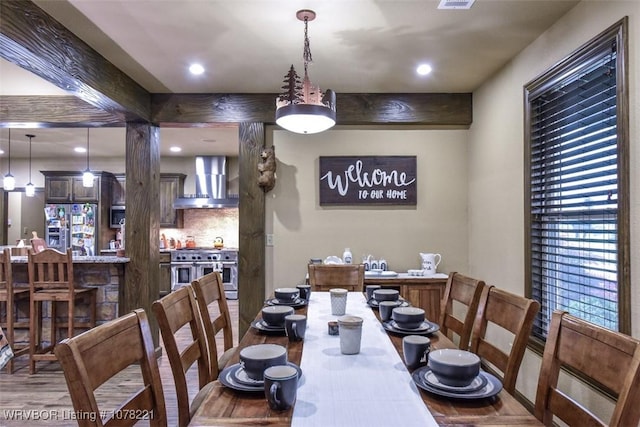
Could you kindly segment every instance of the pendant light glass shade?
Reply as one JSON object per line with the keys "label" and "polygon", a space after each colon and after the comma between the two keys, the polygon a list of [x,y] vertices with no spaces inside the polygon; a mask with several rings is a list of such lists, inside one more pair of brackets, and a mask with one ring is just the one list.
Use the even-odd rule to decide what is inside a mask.
{"label": "pendant light glass shade", "polygon": [[32,143],[32,138],[36,136],[31,134],[26,134],[26,135],[29,139],[29,181],[27,185],[25,187],[25,196],[28,197],[34,197],[35,195],[35,187],[33,183],[31,182],[32,156],[32,147],[31,149]]}
{"label": "pendant light glass shade", "polygon": [[8,142],[8,173],[4,176],[3,181],[3,189],[6,191],[11,191],[15,189],[15,177],[11,173],[11,130],[9,127]]}
{"label": "pendant light glass shade", "polygon": [[30,181],[25,187],[25,196],[30,197],[34,197],[35,195],[35,186]]}
{"label": "pendant light glass shade", "polygon": [[87,163],[87,167],[83,174],[83,187],[88,188],[93,187],[94,183],[94,176],[91,171],[89,167],[89,128],[87,128],[87,145],[86,149]]}

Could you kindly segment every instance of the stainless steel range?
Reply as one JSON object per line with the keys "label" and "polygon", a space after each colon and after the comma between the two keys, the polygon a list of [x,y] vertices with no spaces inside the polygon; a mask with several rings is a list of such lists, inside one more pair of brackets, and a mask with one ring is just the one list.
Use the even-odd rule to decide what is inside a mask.
{"label": "stainless steel range", "polygon": [[238,251],[234,249],[192,248],[172,250],[171,253],[172,291],[178,287],[187,285],[197,278],[215,271],[220,272],[222,276],[225,292],[227,299],[238,299]]}

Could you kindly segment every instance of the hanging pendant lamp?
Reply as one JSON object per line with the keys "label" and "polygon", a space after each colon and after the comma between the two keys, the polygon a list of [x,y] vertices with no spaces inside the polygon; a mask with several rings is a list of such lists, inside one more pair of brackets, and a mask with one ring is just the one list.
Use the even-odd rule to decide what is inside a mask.
{"label": "hanging pendant lamp", "polygon": [[87,136],[86,151],[87,165],[86,169],[83,174],[83,187],[89,188],[93,187],[94,183],[94,176],[89,167],[89,128],[87,128]]}
{"label": "hanging pendant lamp", "polygon": [[31,180],[32,158],[32,139],[36,136],[32,134],[26,134],[26,135],[29,139],[29,181],[27,185],[25,187],[25,196],[28,197],[34,197],[35,195],[35,187]]}
{"label": "hanging pendant lamp", "polygon": [[301,81],[292,64],[284,80],[283,91],[276,100],[276,124],[289,131],[302,134],[310,134],[322,132],[334,126],[336,122],[336,95],[330,88],[323,94],[319,87],[312,84],[308,75],[308,66],[312,61],[308,32],[308,22],[315,19],[316,13],[311,10],[300,10],[295,14],[299,20],[304,21],[304,47],[303,51],[304,67],[304,79]]}
{"label": "hanging pendant lamp", "polygon": [[11,173],[11,130],[9,127],[8,142],[8,173],[4,176],[3,181],[3,189],[6,191],[11,191],[15,189],[15,177]]}

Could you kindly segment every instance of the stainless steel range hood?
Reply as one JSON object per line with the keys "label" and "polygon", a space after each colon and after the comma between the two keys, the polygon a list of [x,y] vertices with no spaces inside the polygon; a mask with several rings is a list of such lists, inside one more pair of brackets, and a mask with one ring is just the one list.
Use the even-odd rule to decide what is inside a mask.
{"label": "stainless steel range hood", "polygon": [[227,175],[228,169],[226,156],[197,156],[195,159],[195,168],[196,172],[195,183],[196,193],[179,198],[174,201],[174,209],[213,208],[238,207],[238,195],[230,196],[227,191]]}

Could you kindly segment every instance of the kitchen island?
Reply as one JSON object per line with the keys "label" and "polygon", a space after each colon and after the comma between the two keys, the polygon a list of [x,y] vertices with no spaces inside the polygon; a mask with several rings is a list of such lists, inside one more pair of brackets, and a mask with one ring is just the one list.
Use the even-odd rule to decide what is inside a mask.
{"label": "kitchen island", "polygon": [[[79,256],[73,258],[74,279],[76,287],[98,287],[97,298],[97,324],[101,324],[116,318],[125,313],[119,313],[119,303],[124,297],[124,275],[129,258],[112,256]],[[27,256],[11,256],[12,263],[13,279],[17,287],[29,287],[28,272],[28,261]],[[19,302],[18,309],[19,319],[28,321],[28,300]],[[28,342],[28,336],[20,336],[20,331],[16,331],[16,342]],[[83,305],[79,305],[77,309],[82,310],[87,308]]]}

